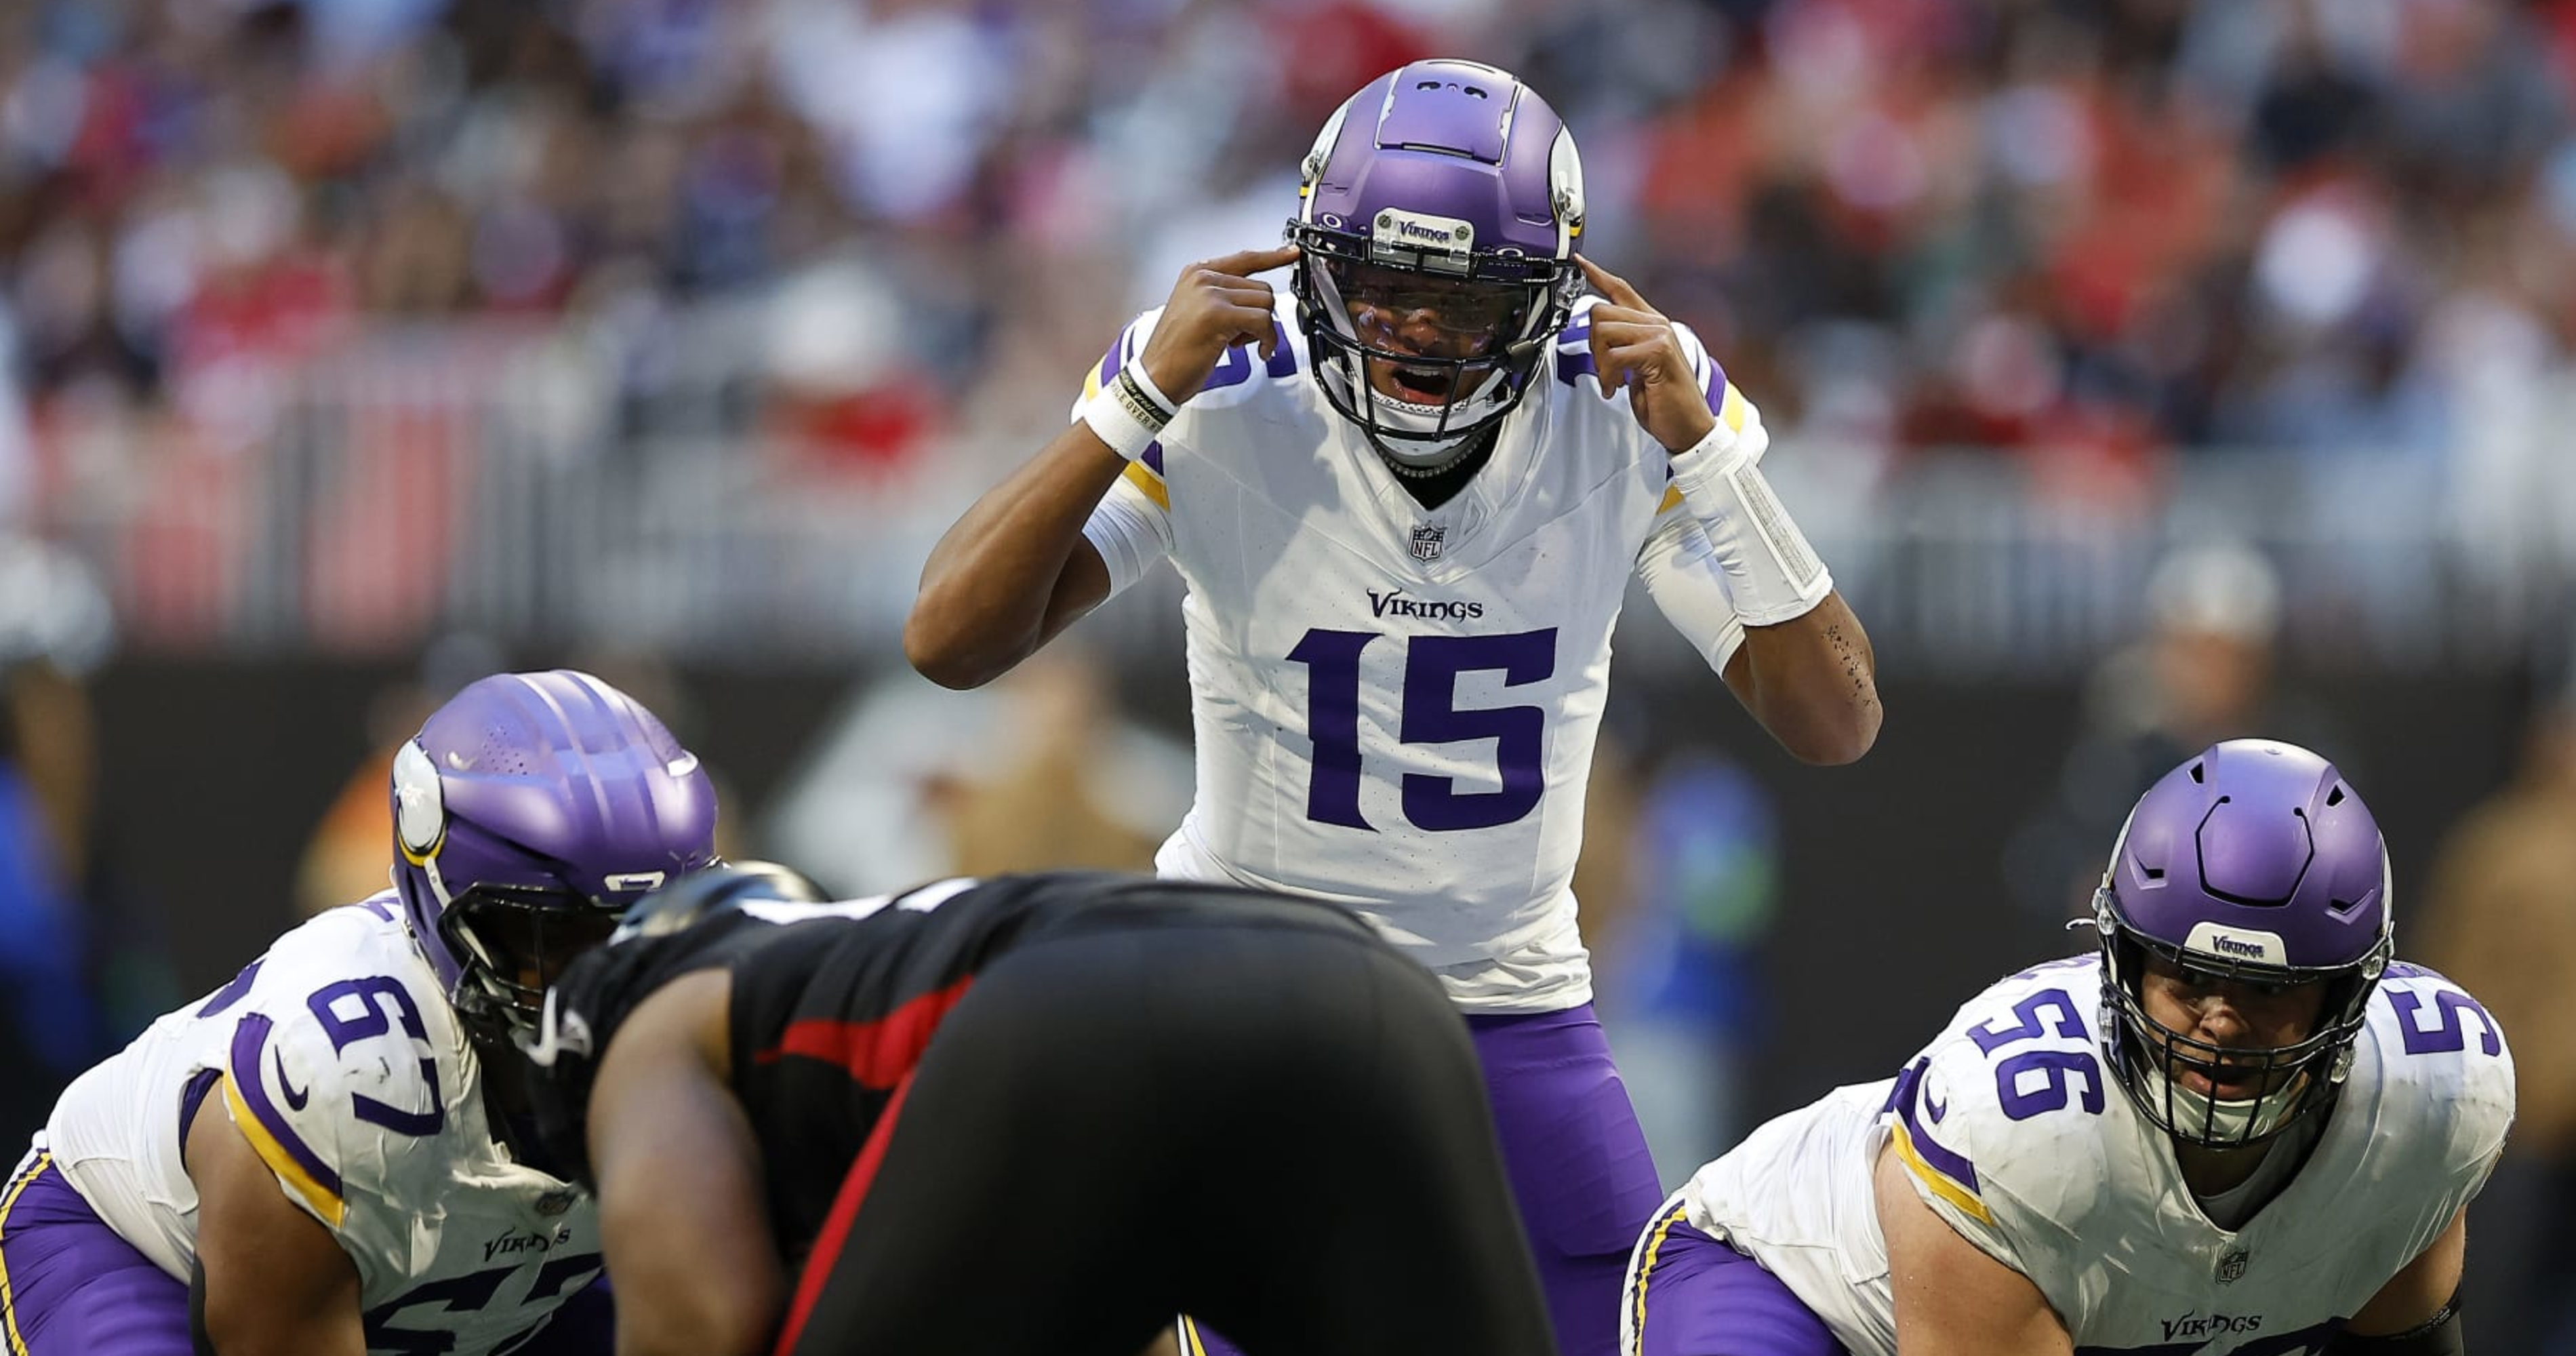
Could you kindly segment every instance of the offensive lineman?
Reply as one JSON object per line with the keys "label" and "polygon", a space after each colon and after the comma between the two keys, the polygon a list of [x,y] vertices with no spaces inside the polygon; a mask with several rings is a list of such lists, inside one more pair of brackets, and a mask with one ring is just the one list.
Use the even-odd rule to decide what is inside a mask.
{"label": "offensive lineman", "polygon": [[[745,865],[702,873],[637,906],[611,944],[577,961],[553,994],[532,1057],[546,1072],[540,1111],[560,1156],[597,1185],[623,1356],[820,1356],[824,1353],[1134,1356],[1179,1306],[1211,1315],[1265,1352],[1384,1356],[1440,1351],[1546,1356],[1553,1352],[1535,1271],[1515,1224],[1471,1043],[1437,983],[1347,913],[1319,902],[1222,886],[1085,872],[944,881],[893,896],[830,905],[783,868]],[[1223,1247],[1170,1225],[1176,1217],[1226,1226]]]}
{"label": "offensive lineman", "polygon": [[1694,1177],[1640,1237],[1620,1322],[1628,1356],[2187,1356],[2460,1356],[2464,1212],[2497,1158],[2514,1111],[2513,1067],[2497,1025],[2472,998],[2434,972],[2392,960],[2388,863],[2374,819],[2330,764],[2296,745],[2238,739],[2218,744],[2161,779],[2133,808],[2094,902],[2099,954],[2045,964],[2001,981],[1973,1000],[1897,1079],[1845,1089],[1768,1124]]}
{"label": "offensive lineman", "polygon": [[10,1356],[396,1356],[401,1353],[606,1353],[594,1202],[540,1154],[512,1032],[534,1027],[546,984],[575,951],[604,939],[629,900],[712,861],[716,805],[708,776],[648,710],[589,674],[559,671],[489,676],[462,689],[397,752],[393,773],[394,890],[323,913],[286,934],[217,992],[169,1015],[69,1087],[0,1198],[0,1259]]}
{"label": "offensive lineman", "polygon": [[[933,550],[906,630],[907,655],[924,675],[956,688],[990,681],[1168,555],[1183,577],[1198,772],[1196,804],[1157,857],[1161,874],[1308,894],[1355,908],[1440,979],[1470,1018],[1514,1186],[1568,1356],[1607,1356],[1623,1259],[1661,1187],[1591,1009],[1590,977],[1569,888],[1616,619],[1632,576],[1780,743],[1809,762],[1850,762],[1873,742],[1880,718],[1866,636],[1756,465],[1768,443],[1758,415],[1685,327],[1658,314],[1628,284],[1573,253],[1585,221],[1580,165],[1571,136],[1545,103],[1508,73],[1465,61],[1423,61],[1374,80],[1330,117],[1307,156],[1289,246],[1240,253],[1185,270],[1166,303],[1127,326],[1090,376],[1070,427],[968,511]],[[1252,275],[1294,265],[1285,297]]]}

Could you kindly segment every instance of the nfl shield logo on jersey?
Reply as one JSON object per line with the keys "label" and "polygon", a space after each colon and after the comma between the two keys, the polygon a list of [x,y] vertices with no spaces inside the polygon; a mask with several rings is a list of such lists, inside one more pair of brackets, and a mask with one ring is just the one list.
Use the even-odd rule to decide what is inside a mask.
{"label": "nfl shield logo on jersey", "polygon": [[1441,554],[1445,538],[1445,525],[1417,525],[1411,530],[1410,549],[1414,558],[1425,562],[1436,560]]}
{"label": "nfl shield logo on jersey", "polygon": [[2222,1285],[2234,1283],[2244,1275],[2248,1264],[2248,1254],[2240,1249],[2231,1249],[2220,1258],[2216,1267],[2216,1280]]}

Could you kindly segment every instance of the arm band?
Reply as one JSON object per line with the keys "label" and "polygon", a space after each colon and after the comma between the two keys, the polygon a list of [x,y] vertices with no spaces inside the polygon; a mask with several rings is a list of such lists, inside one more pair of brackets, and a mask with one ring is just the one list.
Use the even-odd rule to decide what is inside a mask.
{"label": "arm band", "polygon": [[1176,412],[1146,378],[1140,378],[1137,364],[1128,364],[1083,407],[1083,420],[1110,449],[1129,462],[1137,461],[1155,441]]}
{"label": "arm band", "polygon": [[2327,1356],[2465,1356],[2464,1337],[2456,1297],[2426,1322],[2404,1332],[2391,1335],[2365,1336],[2346,1333],[2335,1336],[2325,1349]]}
{"label": "arm band", "polygon": [[1759,435],[1740,433],[1722,420],[1697,445],[1672,457],[1674,482],[1682,491],[1685,506],[1708,533],[1732,608],[1747,626],[1775,625],[1808,613],[1833,590],[1830,574],[1771,489],[1758,467]]}

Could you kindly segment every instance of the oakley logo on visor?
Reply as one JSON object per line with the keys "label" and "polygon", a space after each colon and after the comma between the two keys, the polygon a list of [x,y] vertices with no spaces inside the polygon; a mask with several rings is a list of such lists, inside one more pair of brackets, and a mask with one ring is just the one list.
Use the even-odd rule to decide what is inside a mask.
{"label": "oakley logo on visor", "polygon": [[605,875],[603,883],[610,892],[646,891],[658,888],[665,882],[666,873],[659,871]]}

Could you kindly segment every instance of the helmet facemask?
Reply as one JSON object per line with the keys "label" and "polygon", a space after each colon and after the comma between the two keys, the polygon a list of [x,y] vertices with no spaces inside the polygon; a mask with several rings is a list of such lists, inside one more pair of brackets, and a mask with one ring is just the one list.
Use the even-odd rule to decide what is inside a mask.
{"label": "helmet facemask", "polygon": [[1480,259],[1366,240],[1303,223],[1292,223],[1289,236],[1304,251],[1291,280],[1317,381],[1335,410],[1358,425],[1380,453],[1404,465],[1424,466],[1442,463],[1475,436],[1499,423],[1515,408],[1570,312],[1580,284],[1574,271],[1559,261],[1512,256]]}
{"label": "helmet facemask", "polygon": [[[2262,1144],[2333,1104],[2349,1073],[2368,1002],[2390,953],[2386,940],[2356,964],[2312,969],[2272,964],[2160,941],[2126,924],[2111,888],[2095,894],[2095,926],[2101,936],[2103,996],[2108,1053],[2120,1082],[2146,1119],[2179,1141],[2210,1149],[2240,1149]],[[2167,1025],[2148,1010],[2143,990],[2152,957],[2191,979],[2278,991],[2312,983],[2324,986],[2314,1027],[2296,1042],[2275,1046],[2219,1046]],[[2206,1091],[2192,1085],[2193,1074],[2210,1085]]]}
{"label": "helmet facemask", "polygon": [[478,883],[450,902],[438,918],[438,933],[461,966],[450,996],[461,1021],[485,1041],[498,1044],[512,1038],[533,1037],[541,1023],[546,991],[582,953],[606,941],[622,917],[622,906],[600,902],[569,888]]}

